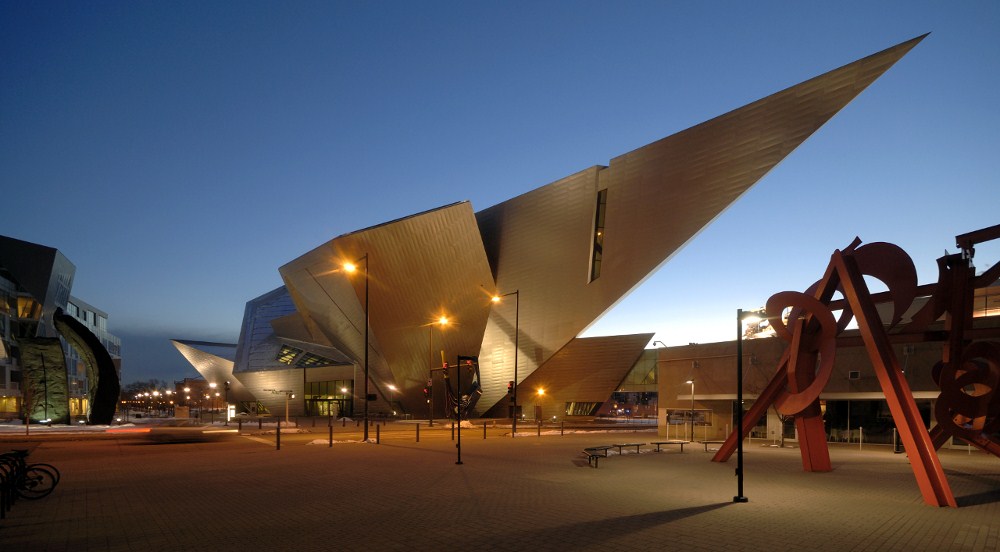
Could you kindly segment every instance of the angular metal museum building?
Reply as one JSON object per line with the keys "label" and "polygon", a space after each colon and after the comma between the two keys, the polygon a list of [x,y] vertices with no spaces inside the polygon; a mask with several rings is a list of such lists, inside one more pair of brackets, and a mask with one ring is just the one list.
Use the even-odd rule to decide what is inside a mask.
{"label": "angular metal museum building", "polygon": [[[651,334],[582,340],[576,337],[666,262],[737,199],[921,40],[922,36],[857,61],[610,160],[607,166],[595,166],[477,212],[469,202],[460,202],[336,237],[278,268],[285,285],[248,302],[240,339],[229,358],[207,353],[194,342],[175,341],[176,347],[207,380],[228,385],[229,402],[283,411],[287,400],[294,414],[338,414],[359,412],[366,397],[373,411],[405,414],[416,418],[444,415],[459,356],[478,358],[478,367],[461,368],[464,387],[458,392],[471,415],[510,416],[510,383],[544,382],[558,393],[546,397],[546,416],[572,414],[578,404],[596,405],[609,399],[641,357]],[[534,415],[535,389],[521,389],[516,401],[523,415]],[[602,340],[616,353],[600,354]],[[574,385],[589,378],[594,385]]]}

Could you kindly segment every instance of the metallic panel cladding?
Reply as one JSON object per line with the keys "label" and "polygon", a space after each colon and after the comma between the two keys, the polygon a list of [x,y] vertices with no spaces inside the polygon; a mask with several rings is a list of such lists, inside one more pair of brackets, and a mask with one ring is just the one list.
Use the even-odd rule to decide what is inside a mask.
{"label": "metallic panel cladding", "polygon": [[[522,380],[617,303],[701,231],[772,168],[911,49],[924,37],[918,37],[810,80],[613,159],[607,168],[594,167],[476,213],[500,293],[520,289],[521,354],[517,374]],[[483,341],[484,388],[483,405],[491,405],[504,395],[507,380],[513,379],[513,314],[495,307]],[[588,283],[596,193],[606,185],[608,194],[601,277]],[[493,360],[492,355],[503,355],[502,361]]]}
{"label": "metallic panel cladding", "polygon": [[[530,416],[534,405],[542,405],[545,417],[564,415],[565,404],[571,402],[585,402],[604,403],[616,391],[638,360],[654,334],[653,333],[573,339],[539,368],[521,381],[518,391],[518,402],[524,414]],[[489,416],[506,417],[508,400],[503,399],[487,412]],[[542,388],[546,392],[540,397],[536,392]]]}
{"label": "metallic panel cladding", "polygon": [[[341,262],[368,256],[370,283],[370,372],[375,391],[387,400],[387,385],[393,383],[401,390],[396,396],[413,415],[427,410],[419,390],[427,380],[429,363],[438,363],[428,346],[428,325],[443,313],[458,323],[441,332],[434,330],[435,349],[443,347],[451,363],[456,355],[480,355],[483,392],[478,408],[486,410],[505,398],[506,382],[514,378],[514,327],[519,326],[518,376],[522,382],[661,266],[786,156],[924,38],[919,37],[847,65],[615,158],[605,167],[592,167],[474,214],[466,201],[340,236],[278,269],[299,314],[274,320],[272,327],[295,333],[278,338],[311,342],[342,351],[360,365],[364,356],[364,276],[343,274]],[[608,191],[601,276],[590,282],[590,272],[597,191]],[[519,291],[520,313],[515,321],[513,300],[491,306],[487,293],[509,293]]]}
{"label": "metallic panel cladding", "polygon": [[[247,389],[243,381],[244,373],[237,376],[233,373],[234,361],[219,356],[198,348],[203,342],[179,340],[171,340],[172,344],[204,378],[209,383],[216,383],[220,397],[224,400],[224,383],[229,380],[230,386],[228,396],[230,403],[254,400],[256,394]],[[204,344],[210,345],[214,348],[225,348],[227,344]],[[235,350],[237,345],[227,345]]]}
{"label": "metallic panel cladding", "polygon": [[370,342],[369,361],[373,390],[384,402],[389,399],[388,383],[396,385],[400,391],[394,395],[410,413],[426,411],[420,391],[428,377],[429,360],[428,341],[429,324],[439,315],[446,315],[454,322],[442,332],[435,329],[435,349],[444,349],[449,362],[453,363],[456,355],[478,355],[489,312],[489,294],[493,280],[471,206],[468,202],[461,202],[338,237],[283,266],[279,270],[301,315],[314,322],[333,345],[362,365],[364,352],[364,277],[361,273],[350,276],[341,269],[343,261],[355,261],[367,254],[369,266]]}

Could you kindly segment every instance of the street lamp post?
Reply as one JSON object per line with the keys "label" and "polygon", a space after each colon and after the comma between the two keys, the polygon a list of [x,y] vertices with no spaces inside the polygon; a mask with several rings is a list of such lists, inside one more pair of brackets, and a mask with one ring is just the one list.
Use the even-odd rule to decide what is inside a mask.
{"label": "street lamp post", "polygon": [[[363,440],[367,442],[369,438],[369,333],[369,323],[370,319],[369,304],[369,259],[367,251],[357,262],[364,261],[365,302],[365,322],[364,345],[364,389],[365,393],[364,400],[364,423]],[[345,263],[344,267],[347,272],[352,273],[357,270],[356,263]]]}
{"label": "street lamp post", "polygon": [[228,426],[229,418],[229,395],[230,385],[231,385],[230,381],[225,381],[225,387],[224,385],[225,395],[225,406],[226,410],[225,417],[225,425]]}
{"label": "street lamp post", "polygon": [[219,394],[214,390],[218,387],[216,382],[209,382],[210,391],[207,397],[210,401],[211,422],[214,426],[214,421],[216,402],[215,398]]}
{"label": "street lamp post", "polygon": [[744,438],[743,423],[743,346],[743,325],[745,320],[753,318],[759,318],[760,314],[756,311],[749,311],[745,312],[741,309],[737,309],[737,361],[736,365],[737,375],[737,418],[736,422],[738,439],[737,444],[737,466],[736,473],[738,481],[738,490],[737,495],[733,497],[733,502],[738,503],[748,502],[748,498],[743,494],[744,484],[743,442]]}
{"label": "street lamp post", "polygon": [[514,373],[512,393],[512,402],[511,406],[512,412],[512,438],[516,436],[517,428],[517,397],[518,375],[519,339],[519,289],[511,292],[500,295],[495,295],[490,299],[495,303],[500,303],[502,296],[515,295],[515,344],[514,367]]}
{"label": "street lamp post", "polygon": [[457,406],[456,410],[457,428],[457,459],[455,463],[457,465],[462,465],[463,463],[461,459],[461,433],[462,411],[462,395],[461,376],[462,368],[461,357],[459,357],[457,362],[456,371],[456,396]]}
{"label": "street lamp post", "polygon": [[695,417],[694,400],[695,394],[694,387],[695,381],[692,379],[685,382],[691,385],[691,399],[690,414],[691,424],[690,422],[691,431],[690,440],[694,442],[695,434]]}
{"label": "street lamp post", "polygon": [[287,426],[290,423],[289,418],[289,405],[290,399],[294,399],[295,397],[293,390],[287,389],[264,389],[263,391],[272,393],[276,395],[279,394],[285,394],[285,420]]}
{"label": "street lamp post", "polygon": [[428,392],[427,396],[429,421],[429,426],[433,426],[433,382],[434,362],[433,347],[432,342],[433,328],[436,323],[442,330],[450,322],[446,315],[440,315],[436,321],[428,324],[429,342],[429,366],[427,388]]}

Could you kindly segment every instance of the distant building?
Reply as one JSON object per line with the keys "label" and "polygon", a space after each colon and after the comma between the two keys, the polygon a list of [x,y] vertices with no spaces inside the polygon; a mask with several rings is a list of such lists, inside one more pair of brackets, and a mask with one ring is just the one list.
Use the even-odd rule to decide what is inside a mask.
{"label": "distant building", "polygon": [[[691,438],[692,422],[695,440],[722,440],[734,429],[736,416],[736,360],[737,342],[695,344],[658,349],[660,411],[658,425],[660,434],[672,438]],[[819,398],[828,439],[833,442],[893,444],[895,426],[886,398],[864,345],[860,343],[857,330],[847,330],[842,335],[844,339],[853,339],[859,344],[837,348],[833,373]],[[942,341],[899,343],[892,347],[926,427],[935,426],[934,408],[941,392],[933,376],[935,365],[942,360]],[[789,343],[770,332],[759,332],[755,329],[746,332],[743,344],[744,409],[749,410],[758,396],[770,381]],[[980,330],[1000,328],[1000,285],[994,284],[975,290],[972,310],[974,327]],[[751,433],[751,438],[776,443],[796,441],[798,437],[791,417],[782,417],[772,406]],[[914,312],[926,302],[926,298],[918,298],[910,312]],[[932,328],[938,332],[943,330],[943,321]],[[888,321],[890,312],[881,315]]]}
{"label": "distant building", "polygon": [[269,411],[285,407],[302,414],[357,415],[366,405],[380,413],[419,417],[449,416],[460,406],[469,415],[509,416],[516,392],[518,416],[545,418],[636,410],[650,403],[653,383],[636,384],[654,372],[638,367],[651,334],[582,340],[576,337],[662,265],[807,138],[919,42],[918,37],[612,159],[608,165],[591,167],[478,212],[467,202],[456,203],[342,235],[303,254],[278,269],[285,285],[248,303],[235,358],[213,357],[193,342],[177,340],[174,345],[208,381],[230,382],[230,399],[243,405],[262,403]]}
{"label": "distant building", "polygon": [[120,377],[120,341],[107,332],[107,314],[70,295],[76,267],[57,249],[0,235],[0,373],[0,417],[23,418],[26,414],[35,422],[69,423],[73,419],[85,417],[92,423],[110,423],[117,403]]}

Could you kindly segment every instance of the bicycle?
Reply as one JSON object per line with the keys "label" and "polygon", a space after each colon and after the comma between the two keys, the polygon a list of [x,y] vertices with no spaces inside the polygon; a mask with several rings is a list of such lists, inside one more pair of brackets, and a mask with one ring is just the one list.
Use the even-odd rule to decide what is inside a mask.
{"label": "bicycle", "polygon": [[58,469],[49,464],[41,463],[27,464],[28,450],[12,450],[11,452],[0,454],[0,460],[13,465],[14,480],[13,482],[14,490],[19,497],[31,500],[42,498],[50,494],[59,482],[61,475]]}

